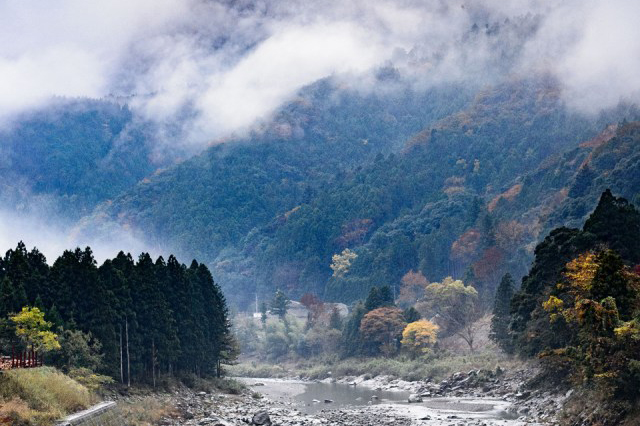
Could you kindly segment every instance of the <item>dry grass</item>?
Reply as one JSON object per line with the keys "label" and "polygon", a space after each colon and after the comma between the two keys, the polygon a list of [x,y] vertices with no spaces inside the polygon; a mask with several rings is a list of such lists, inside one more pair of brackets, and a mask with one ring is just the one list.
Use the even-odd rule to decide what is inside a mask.
{"label": "dry grass", "polygon": [[119,402],[117,409],[120,415],[120,418],[124,420],[125,424],[133,426],[151,426],[157,424],[162,418],[169,417],[177,417],[178,411],[171,401],[167,399],[161,399],[156,396],[146,396],[138,399]]}
{"label": "dry grass", "polygon": [[29,424],[27,419],[32,419],[35,414],[28,406],[28,404],[16,396],[15,398],[7,401],[0,400],[0,425],[13,425],[11,426],[25,425]]}
{"label": "dry grass", "polygon": [[13,424],[44,426],[52,424],[54,421],[71,413],[89,407],[94,400],[88,389],[52,367],[33,368],[4,371],[0,376],[0,396],[3,400],[1,413],[6,416],[14,416]]}
{"label": "dry grass", "polygon": [[298,376],[313,379],[323,379],[330,376],[335,378],[365,375],[372,377],[383,375],[389,375],[409,381],[423,380],[429,378],[436,380],[441,380],[456,372],[477,369],[487,369],[494,370],[499,366],[504,369],[510,369],[520,366],[521,362],[496,352],[488,351],[461,355],[443,354],[414,359],[401,356],[394,358],[349,358],[340,360],[318,358],[285,365],[279,365],[251,363],[240,364],[233,366],[228,370],[230,375],[242,377],[291,377]]}

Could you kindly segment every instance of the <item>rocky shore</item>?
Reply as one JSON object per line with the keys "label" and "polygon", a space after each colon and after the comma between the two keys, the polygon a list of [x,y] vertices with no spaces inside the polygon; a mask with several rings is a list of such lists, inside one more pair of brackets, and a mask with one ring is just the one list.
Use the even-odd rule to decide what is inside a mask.
{"label": "rocky shore", "polygon": [[475,370],[464,373],[457,373],[439,383],[433,383],[429,381],[407,382],[383,376],[374,378],[348,377],[330,381],[352,386],[364,386],[377,390],[394,390],[410,392],[412,403],[383,403],[354,407],[332,407],[330,400],[317,402],[327,406],[310,414],[303,411],[293,398],[303,384],[282,380],[282,397],[272,398],[261,395],[260,381],[256,379],[248,380],[249,388],[239,395],[228,395],[184,390],[171,397],[178,410],[178,416],[163,419],[160,424],[164,426],[181,426],[302,425],[323,425],[382,426],[386,425],[463,426],[497,426],[556,425],[555,416],[567,395],[553,395],[547,392],[527,390],[524,385],[533,372],[528,370],[512,372]]}

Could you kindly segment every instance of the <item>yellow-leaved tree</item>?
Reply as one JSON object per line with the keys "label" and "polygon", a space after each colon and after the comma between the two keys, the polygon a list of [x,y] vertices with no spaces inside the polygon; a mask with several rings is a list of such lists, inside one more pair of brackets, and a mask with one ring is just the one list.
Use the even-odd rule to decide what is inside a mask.
{"label": "yellow-leaved tree", "polygon": [[601,387],[600,391],[628,393],[637,388],[640,376],[640,363],[637,359],[640,335],[638,326],[640,306],[640,277],[626,266],[620,256],[612,250],[605,250],[598,252],[588,252],[580,255],[568,263],[562,280],[543,304],[543,308],[549,315],[549,322],[564,325],[566,346],[541,353],[544,358],[548,358],[551,363],[557,360],[569,360],[575,378],[582,381],[596,380]]}
{"label": "yellow-leaved tree", "polygon": [[56,334],[51,331],[52,323],[44,320],[44,313],[38,308],[23,307],[21,312],[10,316],[11,321],[16,325],[16,336],[22,340],[28,348],[32,347],[39,352],[46,352],[60,349],[61,347]]}
{"label": "yellow-leaved tree", "polygon": [[337,278],[343,277],[349,270],[350,267],[353,260],[357,259],[357,254],[353,251],[347,248],[339,254],[334,254],[332,257],[332,262],[330,266],[333,271],[333,276]]}
{"label": "yellow-leaved tree", "polygon": [[425,287],[425,297],[416,305],[416,309],[426,318],[436,318],[444,336],[456,335],[462,338],[467,344],[471,352],[475,351],[474,343],[480,327],[477,321],[483,314],[477,291],[471,285],[467,286],[460,280],[455,280],[451,277],[447,277],[440,283],[432,283]]}
{"label": "yellow-leaved tree", "polygon": [[407,325],[403,331],[401,345],[413,354],[424,354],[430,352],[432,346],[436,343],[439,327],[431,321],[425,320],[418,320]]}

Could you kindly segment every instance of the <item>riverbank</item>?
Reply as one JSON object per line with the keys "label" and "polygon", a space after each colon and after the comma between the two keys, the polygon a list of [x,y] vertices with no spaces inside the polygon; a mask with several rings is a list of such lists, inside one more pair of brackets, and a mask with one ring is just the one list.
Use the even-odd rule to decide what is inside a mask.
{"label": "riverbank", "polygon": [[296,361],[280,362],[276,364],[250,359],[244,359],[239,364],[227,367],[227,371],[230,376],[243,377],[263,378],[267,377],[274,378],[321,380],[329,378],[338,378],[363,376],[369,378],[381,376],[390,376],[410,382],[423,380],[428,378],[434,380],[442,380],[457,372],[484,369],[494,370],[499,367],[505,370],[512,370],[525,368],[527,364],[495,351],[487,351],[473,354],[458,355],[452,354],[433,355],[427,358],[420,358],[414,359],[402,356],[391,358],[376,357],[362,358],[349,358],[343,359],[327,357],[304,359]]}
{"label": "riverbank", "polygon": [[465,373],[459,372],[442,381],[419,381],[411,382],[384,376],[369,378],[362,376],[323,380],[327,385],[331,382],[342,389],[349,387],[363,387],[379,393],[387,391],[409,393],[414,403],[381,401],[373,396],[363,405],[349,407],[334,405],[329,387],[325,398],[319,398],[311,404],[318,404],[312,412],[307,412],[306,406],[310,402],[303,402],[298,398],[309,382],[296,380],[271,379],[267,380],[243,379],[248,388],[238,395],[230,395],[182,390],[171,398],[176,408],[176,415],[162,419],[159,424],[166,426],[234,425],[251,424],[255,413],[266,412],[273,424],[285,426],[290,425],[408,425],[443,426],[456,425],[499,426],[544,425],[558,424],[555,416],[559,411],[566,396],[526,389],[526,381],[536,372],[529,370],[508,371],[472,370]]}

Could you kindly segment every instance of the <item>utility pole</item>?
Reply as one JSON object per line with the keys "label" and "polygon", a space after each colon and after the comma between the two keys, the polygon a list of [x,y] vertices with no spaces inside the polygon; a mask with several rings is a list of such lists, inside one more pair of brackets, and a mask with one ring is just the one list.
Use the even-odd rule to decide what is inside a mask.
{"label": "utility pole", "polygon": [[129,343],[128,323],[128,319],[125,315],[125,320],[126,340],[126,345],[127,351],[126,349],[127,357],[127,387],[130,387],[130,364]]}
{"label": "utility pole", "polygon": [[119,326],[119,330],[120,350],[120,374],[121,384],[124,384],[123,362],[123,342],[122,329],[122,325],[120,322]]}

